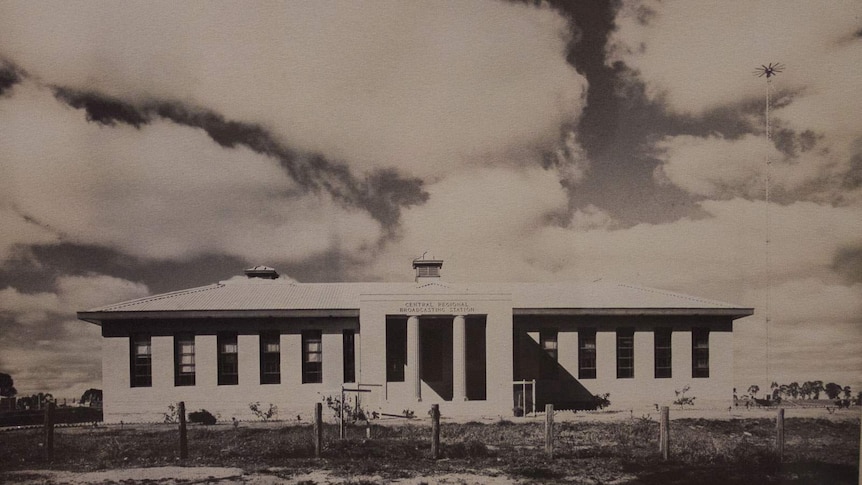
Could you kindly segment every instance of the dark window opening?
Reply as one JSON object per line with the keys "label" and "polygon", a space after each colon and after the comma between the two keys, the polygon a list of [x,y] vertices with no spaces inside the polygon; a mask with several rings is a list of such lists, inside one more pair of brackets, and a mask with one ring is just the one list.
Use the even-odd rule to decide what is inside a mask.
{"label": "dark window opening", "polygon": [[579,366],[578,369],[578,379],[596,379],[596,329],[580,329],[578,335],[579,346],[578,359]]}
{"label": "dark window opening", "polygon": [[693,363],[692,374],[693,378],[709,378],[709,329],[695,328],[692,332],[692,365]]}
{"label": "dark window opening", "polygon": [[195,338],[194,334],[176,334],[175,339],[175,386],[195,386]]}
{"label": "dark window opening", "polygon": [[321,383],[323,379],[322,370],[323,357],[322,340],[322,332],[319,330],[304,330],[302,333],[302,383]]}
{"label": "dark window opening", "polygon": [[151,338],[149,335],[137,334],[133,334],[130,339],[130,351],[131,361],[130,363],[131,377],[130,381],[131,387],[152,387],[152,355]]}
{"label": "dark window opening", "polygon": [[387,318],[386,323],[386,378],[387,382],[405,382],[406,353],[407,339],[406,319]]}
{"label": "dark window opening", "polygon": [[260,334],[260,350],[261,384],[280,384],[280,334],[276,332],[268,332]]}
{"label": "dark window opening", "polygon": [[542,329],[540,332],[540,344],[543,351],[540,362],[539,371],[539,379],[556,379],[558,376],[558,333],[556,329]]}
{"label": "dark window opening", "polygon": [[352,383],[356,381],[355,376],[355,331],[352,329],[343,329],[343,382],[348,383]]}
{"label": "dark window opening", "polygon": [[659,328],[654,331],[654,356],[655,360],[654,364],[655,374],[655,378],[672,378],[672,330],[667,328]]}
{"label": "dark window opening", "polygon": [[634,378],[634,329],[618,329],[616,334],[617,362],[617,378]]}
{"label": "dark window opening", "polygon": [[238,342],[236,333],[220,333],[217,335],[218,355],[218,385],[238,385]]}

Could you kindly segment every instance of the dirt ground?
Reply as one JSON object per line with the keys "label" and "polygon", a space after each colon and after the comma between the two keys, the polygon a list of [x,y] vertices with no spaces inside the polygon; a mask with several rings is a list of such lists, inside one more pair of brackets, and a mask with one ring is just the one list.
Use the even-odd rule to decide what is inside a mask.
{"label": "dirt ground", "polygon": [[[740,460],[743,464],[760,463],[738,453],[750,449],[755,456],[767,448],[732,448],[740,444],[769,442],[774,434],[775,409],[671,410],[672,449],[679,457],[676,462],[653,468],[655,440],[652,436],[659,414],[655,409],[583,413],[559,412],[555,415],[561,456],[545,461],[540,449],[543,415],[513,418],[490,417],[458,425],[459,419],[442,420],[453,430],[465,430],[465,434],[488,444],[497,432],[503,441],[522,437],[536,441],[538,445],[506,450],[506,443],[489,445],[487,451],[474,457],[468,449],[453,448],[449,455],[435,462],[420,458],[414,467],[410,454],[399,456],[399,447],[414,446],[407,441],[395,441],[375,452],[350,456],[353,448],[334,446],[328,458],[317,462],[313,458],[261,461],[245,460],[256,443],[246,441],[235,450],[224,444],[214,443],[223,455],[180,462],[162,458],[152,462],[127,461],[119,447],[114,460],[96,469],[80,460],[43,467],[5,466],[0,456],[0,483],[87,485],[117,483],[176,484],[204,483],[229,484],[363,485],[368,484],[509,484],[566,483],[648,485],[670,483],[697,483],[701,485],[727,483],[853,484],[858,473],[860,407],[829,412],[825,409],[786,408],[788,457],[783,464],[750,471],[729,460]],[[220,440],[232,436],[229,424],[211,431],[200,430],[201,438]],[[279,424],[242,423],[240,429],[249,433],[273,431]],[[0,455],[26,456],[8,452],[13,432],[0,432]],[[168,429],[164,425],[126,430],[124,436],[134,437],[136,432],[155,433]],[[86,429],[67,429],[64,443],[94,433]],[[378,424],[399,433],[403,420],[383,420]],[[425,419],[416,419],[415,428],[424,434]],[[643,444],[639,431],[650,433]],[[401,463],[405,463],[404,473],[396,473]],[[21,459],[35,465],[40,461]],[[221,461],[218,456],[233,457]]]}

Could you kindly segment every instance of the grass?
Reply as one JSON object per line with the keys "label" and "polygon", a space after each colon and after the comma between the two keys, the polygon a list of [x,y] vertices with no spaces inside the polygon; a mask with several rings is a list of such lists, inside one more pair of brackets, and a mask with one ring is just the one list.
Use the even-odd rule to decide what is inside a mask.
{"label": "grass", "polygon": [[326,426],[323,459],[314,458],[311,426],[275,424],[235,428],[228,424],[189,427],[189,459],[179,460],[177,425],[147,425],[116,427],[65,428],[55,430],[55,457],[50,463],[42,457],[42,430],[16,430],[0,432],[0,482],[4,471],[46,468],[79,471],[103,469],[173,465],[239,467],[251,472],[278,468],[284,477],[324,468],[342,477],[379,476],[389,480],[449,473],[503,474],[529,483],[596,482],[625,481],[642,484],[675,483],[736,483],[855,484],[858,476],[859,420],[837,422],[817,419],[787,419],[785,457],[780,462],[772,448],[774,421],[763,419],[720,421],[685,419],[671,421],[671,460],[662,463],[658,455],[658,422],[644,418],[614,422],[557,422],[554,458],[545,456],[542,423],[444,423],[441,428],[441,460],[430,460],[430,429],[427,423],[371,427],[373,439],[367,440],[364,427],[349,428],[347,440],[338,440],[336,426]]}

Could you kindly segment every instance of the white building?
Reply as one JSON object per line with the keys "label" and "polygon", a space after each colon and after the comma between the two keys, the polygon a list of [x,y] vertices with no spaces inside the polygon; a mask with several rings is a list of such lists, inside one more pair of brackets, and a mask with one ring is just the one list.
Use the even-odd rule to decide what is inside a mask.
{"label": "white building", "polygon": [[110,305],[78,313],[79,318],[102,327],[104,410],[106,422],[161,420],[172,402],[185,401],[188,410],[205,409],[224,418],[251,419],[250,402],[277,405],[280,419],[308,416],[323,396],[339,396],[342,388],[361,390],[363,408],[398,414],[409,409],[419,414],[437,402],[444,415],[511,416],[515,408],[531,407],[534,381],[538,409],[551,402],[558,409],[594,408],[594,395],[609,393],[613,409],[669,404],[675,398],[674,391],[688,385],[699,406],[726,407],[731,404],[733,381],[733,320],[754,314],[752,309],[659,290],[604,283],[582,284],[506,283],[449,284],[440,278],[441,260],[415,260],[416,281],[407,283],[299,283],[282,280],[272,268],[257,267],[246,270],[247,277]]}

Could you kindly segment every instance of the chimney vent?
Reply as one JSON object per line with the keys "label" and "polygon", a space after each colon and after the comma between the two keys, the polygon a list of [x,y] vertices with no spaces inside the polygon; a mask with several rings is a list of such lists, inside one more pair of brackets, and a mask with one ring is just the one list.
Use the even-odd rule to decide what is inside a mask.
{"label": "chimney vent", "polygon": [[244,270],[245,275],[250,279],[254,278],[267,279],[276,279],[280,276],[275,269],[267,266],[258,265]]}
{"label": "chimney vent", "polygon": [[413,259],[413,267],[415,271],[416,278],[416,282],[420,282],[421,280],[432,279],[440,279],[440,270],[443,264],[442,260]]}

